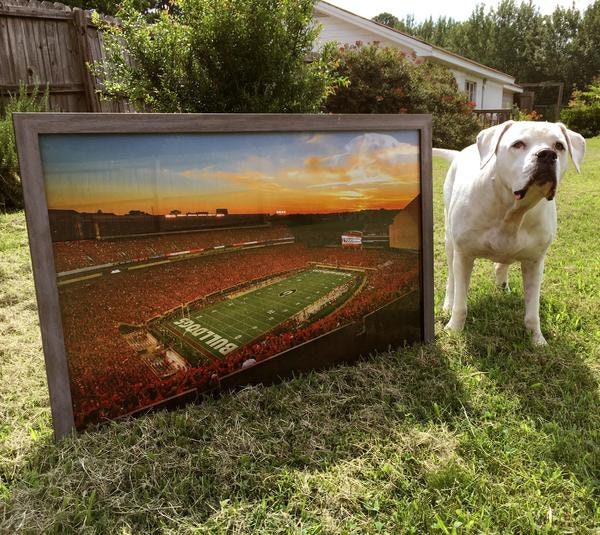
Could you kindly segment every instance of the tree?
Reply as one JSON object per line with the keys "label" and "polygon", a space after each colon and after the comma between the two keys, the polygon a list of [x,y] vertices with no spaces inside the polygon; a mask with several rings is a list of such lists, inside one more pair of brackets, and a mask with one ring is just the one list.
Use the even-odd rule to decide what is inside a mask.
{"label": "tree", "polygon": [[565,85],[565,100],[574,88],[584,89],[600,71],[600,1],[597,0],[582,13],[573,6],[566,8],[557,5],[552,15],[543,15],[532,1],[518,3],[514,0],[502,0],[496,8],[485,9],[483,4],[477,6],[466,21],[459,22],[441,17],[435,21],[431,18],[418,24],[406,24],[411,20],[408,16],[404,20],[392,19],[393,15],[387,14],[395,27],[433,44],[442,47],[471,59],[515,76],[518,82],[562,81]]}
{"label": "tree", "polygon": [[347,79],[348,83],[346,87],[341,87],[334,93],[329,96],[326,102],[325,111],[333,113],[399,113],[406,112],[410,109],[412,101],[409,93],[412,86],[412,77],[414,73],[414,65],[406,59],[404,53],[396,49],[379,47],[375,45],[345,47],[338,50],[334,58],[338,75]]}
{"label": "tree", "polygon": [[561,113],[561,120],[567,124],[571,129],[575,130],[585,137],[592,137],[600,135],[600,75],[584,90],[575,90],[568,106]]}
{"label": "tree", "polygon": [[36,87],[33,91],[28,91],[25,85],[21,84],[17,93],[10,95],[7,101],[0,106],[0,207],[4,209],[16,209],[24,207],[20,179],[18,175],[19,169],[13,125],[12,113],[19,112],[38,112],[49,111],[49,97],[48,88],[41,93]]}
{"label": "tree", "polygon": [[580,78],[581,72],[578,57],[578,37],[582,19],[579,11],[574,7],[564,8],[557,6],[555,10],[546,20],[548,30],[544,36],[544,41],[540,43],[540,47],[545,51],[546,58],[545,63],[545,76],[538,81],[549,80],[563,81],[568,94],[575,83]]}
{"label": "tree", "polygon": [[373,21],[391,28],[396,28],[400,23],[399,18],[387,12],[384,12],[379,14],[372,18]]}
{"label": "tree", "polygon": [[375,16],[371,19],[375,22],[406,33],[413,34],[417,27],[414,16],[410,15],[407,16],[402,20],[395,16],[387,12],[385,12]]}
{"label": "tree", "polygon": [[584,89],[587,85],[591,84],[600,72],[600,1],[597,0],[586,9],[581,20],[578,33],[574,41],[576,67],[579,73],[574,82],[578,89]]}
{"label": "tree", "polygon": [[473,142],[480,126],[464,92],[459,91],[454,77],[449,70],[439,65],[427,62],[419,64],[414,57],[409,58],[402,52],[396,49],[369,45],[344,48],[337,51],[335,56],[336,72],[338,77],[347,79],[348,83],[344,86],[339,86],[336,92],[330,95],[325,104],[325,111],[335,113],[433,113],[433,138],[435,146],[450,148],[461,148]]}
{"label": "tree", "polygon": [[223,0],[180,0],[177,11],[163,10],[155,21],[149,21],[128,2],[118,13],[122,26],[104,26],[108,60],[96,68],[105,80],[105,93],[110,97],[125,96],[143,108],[161,112],[306,112],[317,111],[334,84],[327,61],[332,47],[328,47],[311,62],[306,62],[319,31],[313,20],[313,0]]}
{"label": "tree", "polygon": [[435,22],[431,16],[416,27],[411,33],[418,34],[418,37],[429,43],[442,47],[448,47],[451,39],[460,23],[451,18],[439,17]]}
{"label": "tree", "polygon": [[426,62],[416,69],[413,88],[415,99],[414,113],[432,113],[433,142],[436,147],[456,149],[461,149],[475,142],[476,134],[482,129],[477,117],[473,112],[474,103],[470,102],[466,93],[458,88],[454,75],[446,68],[438,64]]}

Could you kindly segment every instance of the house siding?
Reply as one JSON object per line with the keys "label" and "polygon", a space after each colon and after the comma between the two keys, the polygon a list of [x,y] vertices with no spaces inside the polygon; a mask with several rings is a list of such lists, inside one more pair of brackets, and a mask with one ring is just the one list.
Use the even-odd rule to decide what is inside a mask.
{"label": "house siding", "polygon": [[457,81],[458,89],[466,91],[466,81],[476,82],[476,97],[474,101],[476,105],[474,109],[498,109],[502,108],[502,93],[503,89],[501,85],[486,79],[484,86],[484,78],[462,71],[450,69]]}
{"label": "house siding", "polygon": [[[320,48],[325,42],[335,41],[343,45],[353,44],[360,42],[366,44],[375,42],[382,46],[400,49],[409,56],[415,55],[418,48],[423,53],[422,44],[415,40],[415,50],[403,44],[387,39],[375,31],[370,31],[362,24],[358,25],[330,14],[321,12],[316,8],[315,13],[316,22],[322,26],[320,35],[316,43],[316,49]],[[423,59],[446,65],[454,75],[459,89],[465,91],[467,81],[472,81],[477,84],[475,101],[476,109],[495,109],[510,108],[512,104],[512,92],[506,90],[500,82],[487,79],[484,87],[484,78],[481,76],[450,64],[447,60],[440,61],[439,59],[422,55]]]}
{"label": "house siding", "polygon": [[476,105],[476,108],[481,108],[481,97],[479,89],[480,89],[482,80],[477,77],[472,76],[468,76],[467,73],[453,69],[449,69],[454,75],[457,82],[457,85],[460,90],[465,90],[467,80],[476,82],[478,90],[476,95],[477,97],[475,101]]}
{"label": "house siding", "polygon": [[353,45],[357,42],[368,43],[378,42],[381,46],[385,47],[398,48],[410,55],[413,51],[407,47],[402,47],[395,43],[385,39],[375,33],[355,26],[345,21],[326,15],[317,13],[315,17],[317,23],[321,24],[322,28],[321,32],[317,41],[317,47],[319,48],[326,42],[331,41],[335,41],[343,45]]}
{"label": "house siding", "polygon": [[499,109],[503,108],[502,101],[503,92],[503,88],[500,84],[487,80],[485,86],[483,100],[482,105],[482,109]]}
{"label": "house siding", "polygon": [[512,108],[512,107],[514,103],[514,93],[505,89],[503,89],[502,102],[502,107],[505,108]]}

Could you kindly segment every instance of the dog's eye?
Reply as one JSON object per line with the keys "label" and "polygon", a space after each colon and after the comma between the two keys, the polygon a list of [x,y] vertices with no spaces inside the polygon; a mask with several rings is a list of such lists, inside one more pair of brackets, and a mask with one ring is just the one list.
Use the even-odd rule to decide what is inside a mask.
{"label": "dog's eye", "polygon": [[511,145],[513,146],[511,147],[518,149],[524,148],[525,147],[525,143],[521,141],[517,141]]}
{"label": "dog's eye", "polygon": [[564,151],[565,149],[565,147],[563,143],[561,142],[557,142],[555,145],[555,149],[559,151]]}

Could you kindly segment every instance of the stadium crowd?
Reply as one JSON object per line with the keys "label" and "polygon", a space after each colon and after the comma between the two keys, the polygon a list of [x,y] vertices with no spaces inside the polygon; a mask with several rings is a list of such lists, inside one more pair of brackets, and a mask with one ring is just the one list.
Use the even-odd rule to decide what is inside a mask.
{"label": "stadium crowd", "polygon": [[57,273],[83,268],[109,264],[124,263],[157,257],[165,256],[169,254],[192,250],[208,249],[220,246],[231,246],[248,242],[277,240],[292,237],[286,226],[277,225],[251,228],[224,229],[218,230],[177,233],[131,238],[124,238],[109,240],[83,240],[54,242],[53,246],[56,269]]}
{"label": "stadium crowd", "polygon": [[[415,257],[401,252],[379,249],[362,250],[334,248],[309,248],[300,244],[287,244],[190,259],[141,270],[130,271],[64,286],[59,289],[77,427],[128,413],[195,388],[204,389],[216,378],[236,370],[249,358],[261,360],[357,319],[389,302],[404,288],[415,281],[418,274],[418,263]],[[142,363],[139,354],[119,333],[119,323],[142,324],[151,318],[197,298],[236,286],[248,280],[302,268],[313,262],[342,267],[368,267],[362,289],[341,307],[309,325],[295,326],[288,322],[266,336],[212,364],[179,372],[163,380]]]}

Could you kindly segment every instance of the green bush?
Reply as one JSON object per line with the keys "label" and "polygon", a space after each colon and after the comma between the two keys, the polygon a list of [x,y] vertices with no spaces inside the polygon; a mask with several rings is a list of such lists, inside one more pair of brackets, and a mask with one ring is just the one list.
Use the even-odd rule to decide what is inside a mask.
{"label": "green bush", "polygon": [[346,79],[347,83],[330,94],[325,104],[325,110],[332,113],[381,113],[394,114],[412,111],[411,106],[413,102],[412,90],[415,67],[398,49],[382,48],[374,45],[356,46],[338,48],[333,54],[332,60],[338,76]]}
{"label": "green bush", "polygon": [[104,93],[110,97],[126,97],[144,109],[160,112],[317,112],[334,82],[330,77],[326,54],[307,62],[319,30],[313,21],[313,0],[180,0],[174,9],[164,10],[153,20],[135,10],[130,0],[118,12],[123,24],[118,26],[104,25],[104,36],[108,52],[106,62],[96,67],[105,81]]}
{"label": "green bush", "polygon": [[21,185],[18,173],[18,163],[12,119],[12,112],[39,112],[48,110],[48,90],[41,94],[37,88],[28,94],[25,86],[21,85],[17,94],[10,96],[8,100],[0,109],[0,209],[12,209],[21,208],[23,204]]}
{"label": "green bush", "polygon": [[427,62],[416,67],[412,91],[415,99],[414,112],[419,113],[431,113],[433,126],[433,145],[440,148],[461,149],[475,142],[476,137],[481,128],[480,124],[466,93],[459,90],[453,74],[443,66]]}
{"label": "green bush", "polygon": [[569,128],[578,132],[585,137],[594,137],[600,134],[600,77],[597,77],[592,84],[584,91],[575,90],[567,108],[563,109],[561,113],[561,121],[565,123]]}
{"label": "green bush", "polygon": [[463,148],[472,143],[481,127],[465,93],[459,90],[454,77],[450,71],[442,66],[427,62],[419,63],[414,57],[409,58],[400,50],[372,45],[339,48],[333,55],[336,79],[347,79],[347,84],[340,84],[335,92],[328,97],[323,110],[334,113],[433,113],[433,142],[436,147],[453,148]]}

